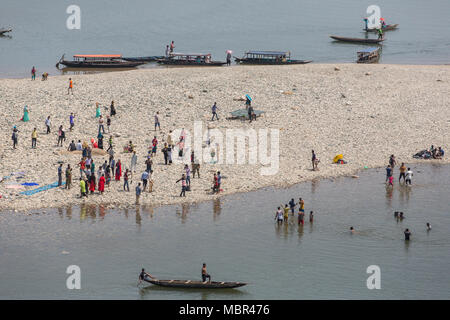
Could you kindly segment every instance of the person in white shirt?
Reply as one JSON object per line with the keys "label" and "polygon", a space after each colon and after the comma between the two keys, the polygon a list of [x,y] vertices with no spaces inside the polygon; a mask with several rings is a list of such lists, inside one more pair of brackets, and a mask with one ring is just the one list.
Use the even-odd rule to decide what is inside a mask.
{"label": "person in white shirt", "polygon": [[169,57],[170,49],[168,44],[166,47],[165,54],[166,58],[168,58]]}
{"label": "person in white shirt", "polygon": [[408,169],[406,173],[406,184],[407,184],[411,185],[411,181],[412,179],[413,173],[411,169],[412,168],[408,168]]}
{"label": "person in white shirt", "polygon": [[82,150],[82,145],[80,139],[76,145],[76,150]]}

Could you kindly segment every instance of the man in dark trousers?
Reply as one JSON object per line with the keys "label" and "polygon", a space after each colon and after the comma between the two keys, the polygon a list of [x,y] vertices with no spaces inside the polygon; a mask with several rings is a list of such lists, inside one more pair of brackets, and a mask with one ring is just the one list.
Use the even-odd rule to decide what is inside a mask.
{"label": "man in dark trousers", "polygon": [[58,168],[58,186],[61,186],[62,184],[62,164],[60,164]]}

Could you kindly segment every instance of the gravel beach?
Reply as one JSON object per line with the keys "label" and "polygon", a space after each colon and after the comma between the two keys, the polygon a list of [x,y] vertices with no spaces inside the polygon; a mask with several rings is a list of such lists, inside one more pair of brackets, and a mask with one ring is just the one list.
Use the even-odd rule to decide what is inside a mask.
{"label": "gravel beach", "polygon": [[[123,206],[135,205],[134,189],[145,167],[145,160],[154,135],[159,141],[156,157],[153,161],[154,185],[152,193],[145,192],[140,199],[140,204],[155,206],[174,203],[204,201],[221,195],[248,191],[268,186],[283,187],[307,180],[356,174],[360,170],[387,165],[390,154],[395,154],[398,163],[431,162],[450,163],[447,153],[443,160],[417,160],[412,157],[416,152],[434,146],[449,150],[450,108],[450,66],[435,66],[332,64],[311,64],[294,66],[245,66],[198,68],[160,68],[93,74],[50,76],[47,81],[24,79],[0,79],[1,140],[0,145],[0,176],[4,178],[0,185],[0,210],[14,209],[24,211],[31,209],[78,204],[82,202]],[[177,181],[183,172],[183,164],[165,165],[161,150],[170,130],[184,128],[193,133],[195,120],[203,124],[203,134],[208,126],[225,133],[227,129],[279,129],[279,167],[275,174],[261,175],[261,162],[250,164],[201,163],[200,172],[201,178],[191,178],[191,190],[185,197],[179,197],[181,186]],[[112,118],[111,133],[114,140],[116,160],[120,158],[124,169],[130,167],[131,154],[122,152],[123,147],[130,139],[136,146],[138,161],[129,192],[123,191],[123,181],[112,181],[103,195],[97,194],[80,199],[78,163],[82,155],[64,151],[72,140],[90,141],[92,137],[97,139],[98,127],[95,103],[99,102],[105,122],[113,99],[118,113]],[[72,189],[55,188],[28,196],[19,193],[56,182],[58,161],[63,161],[63,168],[70,164],[73,169]],[[246,94],[251,95],[253,108],[266,112],[254,122],[226,119],[233,110],[245,108],[245,102],[240,100]],[[211,195],[213,175],[217,170],[223,174],[222,191],[219,195]],[[57,146],[57,133],[59,125],[63,125],[67,136],[62,148]],[[319,171],[311,171],[311,152],[313,148],[320,160]],[[19,130],[18,147],[13,149],[11,136],[14,125]],[[217,101],[219,121],[211,121],[211,105]],[[31,133],[36,126],[38,134],[36,150],[31,148]],[[93,154],[93,158],[98,168],[109,156]],[[154,131],[154,114],[158,111],[162,130]],[[347,164],[337,165],[332,160],[338,154],[343,154]],[[30,122],[21,121],[24,105],[28,105]],[[51,115],[52,131],[47,136],[45,122],[46,117]],[[69,132],[69,116],[72,111],[75,115],[75,127]],[[73,81],[73,94],[67,95],[69,76]],[[22,187],[21,183],[39,183],[39,186]],[[110,135],[106,132],[104,142],[105,150]],[[397,167],[394,172],[395,182],[398,174]]]}

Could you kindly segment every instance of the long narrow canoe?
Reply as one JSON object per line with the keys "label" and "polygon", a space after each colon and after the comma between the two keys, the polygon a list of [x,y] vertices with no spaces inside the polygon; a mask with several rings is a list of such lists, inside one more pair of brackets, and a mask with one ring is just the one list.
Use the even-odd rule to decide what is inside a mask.
{"label": "long narrow canoe", "polygon": [[166,57],[162,56],[145,56],[143,57],[123,57],[122,59],[126,61],[135,62],[152,62],[157,60],[158,59],[163,59]]}
{"label": "long narrow canoe", "polygon": [[214,281],[210,282],[206,282],[191,280],[164,280],[145,278],[144,281],[151,283],[155,285],[166,287],[183,288],[211,289],[218,289],[233,288],[240,287],[246,285],[246,283],[240,282],[216,282]]}
{"label": "long narrow canoe", "polygon": [[[398,25],[399,24],[389,24],[382,28],[383,33],[384,31],[388,31],[392,30],[397,29]],[[375,28],[371,28],[373,29],[363,29],[364,31],[369,32],[377,32],[377,29]]]}
{"label": "long narrow canoe", "polygon": [[7,28],[0,28],[0,35],[4,35],[2,34],[10,32],[13,30],[11,28],[5,29]]}
{"label": "long narrow canoe", "polygon": [[385,40],[383,39],[372,39],[356,38],[352,38],[336,36],[331,36],[329,37],[335,40],[345,42],[358,43],[377,44]]}

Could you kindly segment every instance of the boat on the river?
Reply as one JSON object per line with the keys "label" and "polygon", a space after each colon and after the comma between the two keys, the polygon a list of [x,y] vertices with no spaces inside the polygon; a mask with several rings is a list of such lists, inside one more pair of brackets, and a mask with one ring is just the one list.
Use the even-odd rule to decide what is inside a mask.
{"label": "boat on the river", "polygon": [[244,53],[244,55],[242,58],[234,57],[236,63],[258,65],[274,65],[297,64],[304,64],[312,62],[312,60],[297,60],[291,59],[290,55],[290,51],[249,51]]}
{"label": "boat on the river", "polygon": [[0,35],[3,35],[4,34],[12,31],[12,28],[0,28]]}
{"label": "boat on the river", "polygon": [[365,49],[357,52],[357,63],[375,63],[379,61],[380,55],[380,48],[376,47],[372,47],[372,48]]}
{"label": "boat on the river", "polygon": [[235,288],[243,286],[247,284],[242,282],[226,282],[210,281],[212,282],[205,281],[205,282],[193,280],[161,280],[147,277],[143,279],[143,280],[152,284],[165,287],[182,288],[210,289],[218,289]]}
{"label": "boat on the river", "polygon": [[[383,27],[382,28],[383,33],[384,31],[388,31],[397,29],[398,25],[399,24],[390,24],[388,25],[386,25]],[[370,29],[363,29],[364,31],[369,32],[377,32],[378,29],[376,28],[372,28]]]}
{"label": "boat on the river", "polygon": [[167,57],[160,59],[155,60],[160,64],[171,65],[194,66],[221,66],[226,64],[226,62],[220,61],[213,61],[211,58],[211,53],[172,53]]}
{"label": "boat on the river", "polygon": [[330,38],[331,38],[338,41],[354,43],[359,43],[374,44],[378,44],[385,40],[383,39],[373,39],[359,38],[355,38],[336,36],[330,36]]}
{"label": "boat on the river", "polygon": [[67,67],[74,68],[133,68],[137,66],[141,65],[145,63],[140,61],[136,62],[124,61],[120,54],[79,54],[73,56],[74,60],[72,61],[65,60],[63,55],[60,60],[56,65],[57,69],[61,64]]}
{"label": "boat on the river", "polygon": [[166,57],[162,56],[144,56],[142,57],[123,57],[122,60],[134,62],[153,62],[159,59],[163,59]]}

